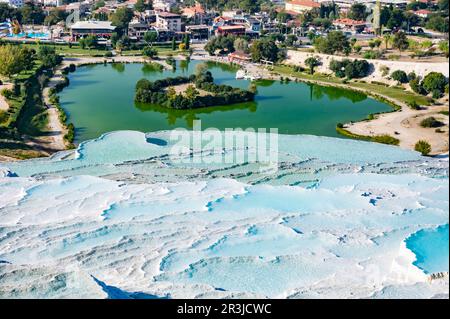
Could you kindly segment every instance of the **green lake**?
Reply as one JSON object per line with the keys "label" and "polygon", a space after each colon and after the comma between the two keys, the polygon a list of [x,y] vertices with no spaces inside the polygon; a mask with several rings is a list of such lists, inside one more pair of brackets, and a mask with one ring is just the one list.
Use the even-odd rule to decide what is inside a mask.
{"label": "green lake", "polygon": [[[191,128],[193,120],[201,120],[203,129],[214,127],[219,129],[232,128],[278,128],[280,134],[308,134],[322,136],[339,137],[335,130],[336,124],[365,119],[368,114],[389,111],[392,107],[367,97],[366,95],[346,90],[294,82],[284,83],[269,81],[259,81],[256,102],[184,111],[167,109],[150,105],[139,105],[134,102],[134,90],[136,82],[143,77],[152,80],[175,76],[192,74],[198,61],[180,61],[176,71],[157,71],[144,64],[115,64],[82,66],[69,75],[70,83],[60,94],[61,104],[68,114],[69,120],[76,126],[76,142],[99,137],[103,133],[120,130],[136,130],[144,132],[173,129],[178,127]],[[236,69],[228,65],[208,63],[216,83],[248,88],[250,81],[235,79]]]}

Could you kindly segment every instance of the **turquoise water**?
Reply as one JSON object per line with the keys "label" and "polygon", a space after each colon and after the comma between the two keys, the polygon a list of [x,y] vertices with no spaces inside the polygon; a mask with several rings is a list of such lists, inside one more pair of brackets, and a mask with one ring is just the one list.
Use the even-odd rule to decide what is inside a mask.
{"label": "turquoise water", "polygon": [[21,33],[17,34],[9,34],[8,37],[12,37],[19,38],[25,37],[25,36],[29,38],[48,38],[49,36],[49,34],[47,33]]}
{"label": "turquoise water", "polygon": [[413,263],[427,273],[445,272],[449,272],[449,224],[445,224],[435,229],[424,229],[417,232],[411,236],[406,240],[407,246],[416,256],[416,261]]}
{"label": "turquoise water", "polygon": [[[60,93],[62,107],[68,112],[69,119],[76,127],[76,138],[78,142],[98,137],[104,133],[119,130],[135,130],[146,132],[174,129],[180,127],[188,128],[192,127],[193,120],[201,119],[203,128],[213,127],[221,129],[230,128],[277,128],[281,134],[308,134],[322,136],[339,137],[335,129],[337,123],[363,119],[370,113],[383,112],[391,110],[388,105],[366,97],[366,95],[346,90],[292,82],[287,84],[271,81],[259,81],[256,102],[237,104],[229,106],[183,111],[179,110],[171,110],[153,105],[134,104],[134,88],[137,81],[143,77],[153,80],[173,76],[193,74],[197,60],[189,63],[179,62],[176,72],[168,71],[160,72],[142,64],[128,64],[94,65],[81,67],[69,76],[71,84]],[[251,82],[235,79],[236,68],[226,65],[210,64],[210,68],[217,83],[243,88],[247,88]]]}

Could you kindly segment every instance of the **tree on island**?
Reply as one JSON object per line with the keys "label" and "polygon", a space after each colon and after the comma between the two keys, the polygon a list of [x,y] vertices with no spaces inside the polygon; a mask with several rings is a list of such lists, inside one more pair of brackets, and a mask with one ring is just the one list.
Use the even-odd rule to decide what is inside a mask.
{"label": "tree on island", "polygon": [[198,90],[197,91],[193,85],[189,85],[186,89],[184,93],[185,93],[186,97],[190,100],[195,100],[200,94]]}

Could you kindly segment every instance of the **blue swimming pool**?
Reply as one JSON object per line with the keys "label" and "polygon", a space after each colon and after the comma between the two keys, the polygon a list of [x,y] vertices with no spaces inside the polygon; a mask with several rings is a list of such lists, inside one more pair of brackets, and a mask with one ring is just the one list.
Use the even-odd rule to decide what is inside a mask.
{"label": "blue swimming pool", "polygon": [[23,33],[15,34],[9,34],[8,37],[17,38],[21,38],[25,37],[32,38],[48,38],[50,34],[41,32],[33,33],[27,33],[21,32]]}

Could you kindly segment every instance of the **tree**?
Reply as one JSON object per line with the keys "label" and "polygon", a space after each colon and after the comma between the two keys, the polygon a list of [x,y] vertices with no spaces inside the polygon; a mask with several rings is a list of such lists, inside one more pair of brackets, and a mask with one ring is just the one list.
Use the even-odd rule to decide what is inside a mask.
{"label": "tree", "polygon": [[437,72],[429,72],[424,78],[422,84],[423,87],[427,93],[433,93],[438,92],[440,96],[441,95],[445,92],[445,86],[446,86],[448,82],[446,77],[441,73]]}
{"label": "tree", "polygon": [[195,88],[193,85],[189,85],[186,89],[185,92],[185,96],[190,100],[195,100],[200,93]]}
{"label": "tree", "polygon": [[127,27],[129,23],[132,19],[134,15],[133,10],[127,7],[120,7],[110,16],[110,20],[114,26],[118,28],[123,32]]}
{"label": "tree", "polygon": [[222,36],[214,37],[208,41],[207,45],[206,43],[205,49],[210,55],[214,55],[217,50],[219,50],[222,52],[233,52],[235,51],[234,44],[236,37],[229,35],[227,36]]}
{"label": "tree", "polygon": [[285,42],[287,46],[288,46],[292,47],[295,43],[296,42],[298,41],[298,37],[294,34],[289,34],[286,38]]}
{"label": "tree", "polygon": [[409,46],[409,43],[406,35],[404,32],[400,31],[395,34],[393,40],[393,47],[399,50],[400,51],[406,50]]}
{"label": "tree", "polygon": [[446,18],[443,17],[439,15],[433,15],[428,21],[426,24],[426,28],[434,30],[439,32],[448,33],[449,31],[449,21],[448,17]]}
{"label": "tree", "polygon": [[200,77],[204,75],[205,75],[208,70],[208,65],[205,63],[200,63],[196,65],[195,69],[195,73],[196,77]]}
{"label": "tree", "polygon": [[21,16],[21,23],[24,24],[43,24],[45,17],[45,15],[41,7],[37,5],[32,2],[26,2],[20,10]]}
{"label": "tree", "polygon": [[439,0],[438,4],[439,10],[443,11],[444,15],[448,16],[449,12],[449,0]]}
{"label": "tree", "polygon": [[310,57],[305,60],[305,65],[307,65],[309,67],[311,76],[313,73],[314,75],[314,69],[315,67],[320,65],[320,60],[316,57]]}
{"label": "tree", "polygon": [[50,26],[50,25],[54,25],[61,21],[63,21],[66,19],[67,15],[65,11],[57,8],[53,8],[48,15],[44,20],[44,24]]}
{"label": "tree", "polygon": [[351,19],[356,20],[365,20],[367,16],[367,9],[365,5],[364,4],[356,3],[352,5],[348,13],[348,17]]}
{"label": "tree", "polygon": [[54,67],[59,64],[62,60],[61,56],[59,56],[56,52],[54,47],[48,46],[39,46],[37,54],[38,59],[41,61],[44,67],[49,68]]}
{"label": "tree", "polygon": [[279,49],[273,40],[265,39],[257,40],[253,43],[250,49],[251,54],[253,62],[259,62],[262,60],[266,60],[274,62],[278,61],[279,57]]}
{"label": "tree", "polygon": [[134,6],[134,9],[139,12],[144,12],[146,9],[146,5],[144,0],[137,0]]}
{"label": "tree", "polygon": [[184,36],[184,40],[185,50],[189,50],[190,46],[190,36],[191,35],[187,34]]}
{"label": "tree", "polygon": [[440,50],[444,53],[447,58],[449,57],[449,42],[446,40],[444,40],[439,42],[439,50]]}
{"label": "tree", "polygon": [[382,37],[384,38],[385,46],[385,47],[387,51],[390,41],[391,43],[392,38],[393,37],[389,34],[386,34]]}
{"label": "tree", "polygon": [[236,51],[245,52],[243,53],[248,53],[249,51],[249,44],[247,40],[243,38],[236,38],[236,39],[234,42],[234,47]]}
{"label": "tree", "polygon": [[392,79],[398,82],[399,83],[407,83],[408,81],[408,77],[406,73],[402,70],[395,70],[391,75]]}
{"label": "tree", "polygon": [[176,90],[173,87],[169,87],[166,92],[167,96],[169,100],[169,101],[173,101],[176,98],[177,94]]}
{"label": "tree", "polygon": [[419,140],[415,145],[415,151],[420,152],[423,156],[427,156],[432,151],[431,146],[428,142],[423,140]]}
{"label": "tree", "polygon": [[174,36],[172,39],[172,51],[178,50],[177,49],[176,43],[176,39]]}
{"label": "tree", "polygon": [[30,55],[30,51],[19,46],[13,45],[0,45],[0,74],[9,78],[16,74],[20,73],[22,71],[27,69],[32,61],[32,59]]}
{"label": "tree", "polygon": [[144,35],[144,41],[151,46],[153,46],[153,43],[157,41],[158,37],[158,36],[157,32],[153,31],[147,31]]}
{"label": "tree", "polygon": [[416,78],[410,80],[409,83],[411,89],[416,93],[420,94],[424,94],[426,93],[422,85],[421,84],[420,80],[417,76]]}
{"label": "tree", "polygon": [[156,49],[147,46],[143,48],[142,53],[143,55],[152,59],[156,57],[158,53]]}
{"label": "tree", "polygon": [[97,43],[97,39],[96,37],[92,35],[88,35],[88,36],[84,38],[84,41],[85,45],[89,50],[96,47]]}
{"label": "tree", "polygon": [[350,48],[350,43],[344,33],[340,31],[333,31],[329,32],[326,38],[320,37],[315,39],[314,46],[318,52],[328,54],[333,54],[336,52],[343,52]]}

